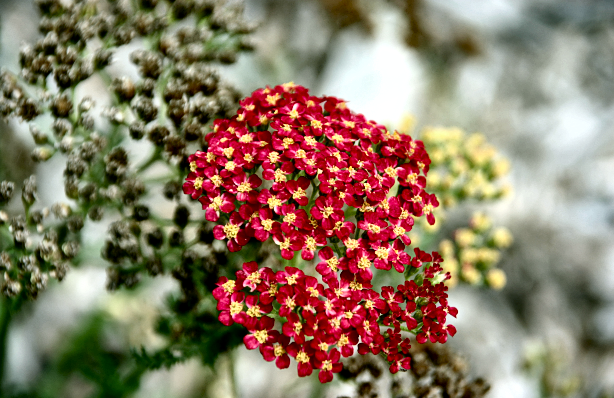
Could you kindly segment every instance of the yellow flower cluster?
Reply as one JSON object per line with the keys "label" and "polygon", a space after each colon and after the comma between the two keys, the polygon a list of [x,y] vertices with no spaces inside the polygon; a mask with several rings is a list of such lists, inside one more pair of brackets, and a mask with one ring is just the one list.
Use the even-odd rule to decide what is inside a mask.
{"label": "yellow flower cluster", "polygon": [[[464,201],[476,202],[500,199],[512,193],[511,186],[502,179],[510,171],[510,162],[498,153],[497,149],[488,143],[484,135],[479,133],[467,134],[459,128],[440,128],[426,127],[417,135],[423,142],[431,160],[427,183],[427,191],[436,194],[441,205],[433,211],[437,223],[431,226],[419,220],[410,235],[413,244],[422,244],[432,242],[448,211]],[[500,289],[506,285],[506,277],[504,271],[494,267],[500,261],[502,250],[512,245],[513,237],[507,228],[494,228],[491,219],[482,213],[475,213],[470,221],[470,227],[457,229],[452,238],[441,241],[439,250],[445,261],[442,265],[445,272],[450,272],[452,278],[445,283],[451,288],[460,282]],[[412,133],[416,120],[411,116],[406,116],[400,123],[399,130],[403,133]]]}
{"label": "yellow flower cluster", "polygon": [[452,287],[461,281],[474,285],[485,285],[497,289],[504,288],[506,281],[505,273],[500,269],[495,268],[501,257],[501,251],[509,247],[513,241],[511,233],[504,227],[493,228],[491,220],[482,213],[475,213],[470,221],[470,227],[457,229],[452,240],[447,239],[442,241],[439,246],[440,253],[444,259],[443,266],[445,271],[450,273],[452,277],[448,282],[448,286]]}
{"label": "yellow flower cluster", "polygon": [[458,128],[425,128],[419,136],[424,143],[431,160],[427,189],[436,194],[444,208],[451,208],[460,200],[469,199],[486,200],[504,197],[511,192],[510,186],[501,182],[500,178],[508,173],[510,168],[509,161],[499,155],[495,147],[487,143],[484,135],[477,133],[468,135]]}

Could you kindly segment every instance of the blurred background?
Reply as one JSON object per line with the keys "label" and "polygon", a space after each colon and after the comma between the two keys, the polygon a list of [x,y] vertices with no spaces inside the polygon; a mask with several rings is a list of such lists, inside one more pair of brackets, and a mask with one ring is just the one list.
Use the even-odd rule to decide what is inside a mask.
{"label": "blurred background", "polygon": [[[457,126],[468,132],[480,132],[510,160],[513,196],[481,209],[512,231],[515,241],[500,263],[507,276],[507,286],[499,292],[459,286],[450,293],[450,303],[458,308],[457,334],[448,344],[468,359],[472,374],[485,378],[492,386],[489,397],[554,397],[565,396],[614,397],[614,1],[604,0],[246,0],[246,19],[260,23],[254,35],[256,50],[221,72],[246,95],[258,88],[291,81],[309,88],[315,95],[331,95],[345,99],[352,110],[395,128],[407,114],[415,117],[418,130],[426,126]],[[174,288],[170,281],[156,280],[137,293],[124,292],[106,293],[104,265],[93,250],[91,267],[71,271],[63,283],[47,291],[10,325],[8,382],[21,386],[54,377],[46,371],[58,350],[65,350],[65,338],[80,333],[86,324],[119,353],[136,344],[157,345],[151,326],[168,290]],[[213,372],[194,361],[147,375],[137,396],[159,397],[226,396],[233,394],[226,378],[212,379]],[[305,379],[297,382],[294,369],[282,371],[241,347],[234,354],[237,395],[248,397],[302,396]],[[31,0],[0,1],[0,65],[17,72],[19,44],[35,40],[37,13]],[[26,125],[1,124],[0,154],[4,164],[19,164],[22,175],[11,176],[19,182],[35,169],[28,154],[33,147]],[[41,196],[61,186],[61,179],[54,181],[52,163],[38,171]],[[70,396],[88,396],[87,383],[73,379]],[[335,396],[346,393],[341,382],[313,396]],[[99,319],[112,319],[113,330],[99,329]],[[93,248],[105,226],[91,232]],[[230,365],[221,360],[216,369],[225,371]],[[465,213],[475,209],[469,204],[457,210]]]}

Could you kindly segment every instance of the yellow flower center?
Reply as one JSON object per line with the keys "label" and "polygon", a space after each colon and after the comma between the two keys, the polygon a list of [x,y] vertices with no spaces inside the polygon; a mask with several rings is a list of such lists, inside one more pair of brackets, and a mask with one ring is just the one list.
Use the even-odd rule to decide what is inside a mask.
{"label": "yellow flower center", "polygon": [[274,180],[279,183],[284,182],[287,180],[286,176],[282,170],[281,169],[277,169],[274,173]]}
{"label": "yellow flower center", "polygon": [[190,162],[190,170],[191,172],[195,172],[197,168],[197,165],[195,161],[191,161],[193,162]]}
{"label": "yellow flower center", "polygon": [[256,339],[260,344],[264,344],[266,341],[268,337],[268,333],[267,330],[258,330],[260,331],[255,331],[253,334]]}
{"label": "yellow flower center", "polygon": [[257,285],[261,283],[261,275],[259,271],[255,271],[255,272],[250,273],[246,279],[252,284]]}
{"label": "yellow flower center", "polygon": [[365,269],[370,267],[371,263],[371,261],[366,257],[361,257],[358,261],[357,265],[359,269]]}
{"label": "yellow flower center", "polygon": [[297,354],[296,358],[297,362],[306,363],[310,362],[309,361],[309,357],[305,352],[301,351]]}
{"label": "yellow flower center", "polygon": [[240,192],[248,192],[252,190],[250,183],[248,181],[244,181],[237,187],[237,191]]}
{"label": "yellow flower center", "polygon": [[281,250],[286,250],[290,248],[291,243],[289,238],[286,238],[284,241],[279,244]]}
{"label": "yellow flower center", "polygon": [[338,346],[341,347],[345,345],[349,344],[349,339],[347,335],[346,334],[342,334],[339,339],[337,343]]}
{"label": "yellow flower center", "polygon": [[279,159],[279,153],[274,151],[272,152],[270,152],[267,156],[270,162],[272,163],[276,163]]}
{"label": "yellow flower center", "polygon": [[313,136],[308,136],[304,138],[307,145],[312,147],[316,145],[317,141],[316,140]]}
{"label": "yellow flower center", "polygon": [[277,102],[281,97],[279,93],[275,93],[275,95],[267,95],[266,100],[270,105],[275,105]]}
{"label": "yellow flower center", "polygon": [[375,252],[376,256],[380,259],[386,260],[388,258],[389,254],[388,249],[384,247],[379,247]]}
{"label": "yellow flower center", "polygon": [[210,178],[210,179],[213,184],[217,187],[221,186],[223,181],[221,177],[219,175],[215,175]]}
{"label": "yellow flower center", "polygon": [[194,188],[198,190],[202,188],[202,186],[204,179],[203,177],[197,177],[194,181]]}
{"label": "yellow flower center", "polygon": [[225,292],[229,293],[233,293],[235,288],[236,282],[235,280],[229,280],[221,286],[223,288]]}
{"label": "yellow flower center", "polygon": [[282,201],[281,200],[276,198],[276,196],[271,196],[267,201],[269,208],[273,209],[273,208],[281,205],[282,203]]}
{"label": "yellow flower center", "polygon": [[227,147],[222,150],[223,154],[228,158],[230,158],[232,155],[234,151],[234,148],[232,147]]}
{"label": "yellow flower center", "polygon": [[231,302],[230,307],[230,313],[232,316],[236,315],[242,311],[243,309],[243,303],[237,302]]}
{"label": "yellow flower center", "polygon": [[293,139],[289,137],[285,137],[282,142],[284,149],[288,149],[288,147],[292,144],[294,144],[294,140]]}
{"label": "yellow flower center", "polygon": [[240,227],[237,225],[229,223],[230,224],[226,224],[223,228],[223,230],[225,234],[228,239],[232,239],[235,238],[240,230]]}
{"label": "yellow flower center", "polygon": [[228,161],[225,165],[225,169],[230,170],[228,171],[233,171],[236,167],[236,163],[233,161]]}
{"label": "yellow flower center", "polygon": [[296,222],[296,214],[294,213],[290,213],[283,217],[283,222],[290,224],[294,223],[295,220]]}
{"label": "yellow flower center", "polygon": [[324,218],[328,218],[329,216],[333,214],[334,210],[333,207],[329,206],[328,206],[326,207],[325,207],[323,212],[322,213]]}
{"label": "yellow flower center", "polygon": [[274,348],[274,355],[277,357],[284,355],[286,352],[280,343],[275,343]]}
{"label": "yellow flower center", "polygon": [[359,247],[359,242],[357,239],[349,238],[344,242],[347,248],[347,249],[351,250],[355,249]]}
{"label": "yellow flower center", "polygon": [[261,221],[261,223],[265,231],[269,231],[272,229],[273,223],[274,221],[271,219],[265,219]]}
{"label": "yellow flower center", "polygon": [[398,236],[402,235],[407,231],[401,226],[395,226],[393,230],[394,234]]}
{"label": "yellow flower center", "polygon": [[260,307],[256,305],[254,305],[254,306],[248,309],[247,314],[248,316],[253,317],[261,317],[262,315],[260,311]]}
{"label": "yellow flower center", "polygon": [[306,239],[305,246],[308,250],[315,250],[317,242],[316,241],[313,237],[309,237]]}
{"label": "yellow flower center", "polygon": [[331,257],[330,259],[326,260],[327,265],[333,272],[337,272],[338,268],[339,260],[335,257]]}

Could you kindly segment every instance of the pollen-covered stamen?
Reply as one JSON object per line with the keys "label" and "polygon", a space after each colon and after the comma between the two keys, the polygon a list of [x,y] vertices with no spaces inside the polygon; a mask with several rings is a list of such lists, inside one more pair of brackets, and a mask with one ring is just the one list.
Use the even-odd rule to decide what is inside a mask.
{"label": "pollen-covered stamen", "polygon": [[317,242],[316,241],[313,237],[310,236],[309,238],[308,236],[305,242],[305,248],[312,251],[316,249]]}
{"label": "pollen-covered stamen", "polygon": [[273,104],[274,106],[277,102],[281,97],[282,96],[278,93],[273,94],[275,95],[267,95],[266,98],[267,103],[273,106]]}
{"label": "pollen-covered stamen", "polygon": [[406,209],[402,209],[400,216],[399,214],[399,219],[403,220],[408,218],[410,214],[409,213]]}
{"label": "pollen-covered stamen", "polygon": [[363,256],[358,260],[357,265],[359,269],[365,269],[370,267],[371,263],[371,262],[368,258]]}
{"label": "pollen-covered stamen", "polygon": [[316,139],[312,136],[306,136],[304,141],[308,146],[313,147],[317,144],[317,143]]}
{"label": "pollen-covered stamen", "polygon": [[267,232],[272,230],[272,228],[274,221],[271,219],[265,219],[261,221],[261,225],[262,224],[264,230],[267,231]]}
{"label": "pollen-covered stamen", "polygon": [[243,158],[246,162],[251,163],[254,159],[254,158],[251,154],[247,153],[249,154],[245,154]]}
{"label": "pollen-covered stamen", "polygon": [[237,235],[240,230],[240,226],[230,223],[226,224],[223,228],[223,230],[227,238],[230,239],[236,238]]}
{"label": "pollen-covered stamen", "polygon": [[364,307],[367,309],[373,309],[374,307],[374,302],[372,300],[368,299],[367,299],[364,304]]}
{"label": "pollen-covered stamen", "polygon": [[255,331],[253,334],[256,339],[260,344],[264,344],[268,338],[268,331],[266,330],[257,330],[259,331]]}
{"label": "pollen-covered stamen", "polygon": [[317,289],[313,287],[308,287],[307,290],[313,298],[314,297],[318,297],[319,295],[319,293]]}
{"label": "pollen-covered stamen", "polygon": [[336,272],[338,271],[338,267],[339,261],[336,257],[332,257],[326,261],[327,266],[334,272]]}
{"label": "pollen-covered stamen", "polygon": [[287,282],[288,285],[292,285],[297,284],[297,281],[298,275],[294,274],[290,275],[289,274],[286,278]]}
{"label": "pollen-covered stamen", "polygon": [[296,358],[297,362],[304,363],[308,363],[310,360],[309,356],[303,351],[301,351],[297,353]]}
{"label": "pollen-covered stamen", "polygon": [[234,280],[228,280],[227,282],[222,285],[222,287],[226,293],[233,293],[236,285],[236,281]]}
{"label": "pollen-covered stamen", "polygon": [[313,120],[310,122],[310,126],[317,129],[321,129],[322,128],[322,124],[321,121],[317,120]]}
{"label": "pollen-covered stamen", "polygon": [[302,188],[298,187],[296,191],[293,193],[292,198],[295,200],[306,196],[305,192]]}
{"label": "pollen-covered stamen", "polygon": [[274,173],[274,178],[275,182],[279,183],[284,182],[287,180],[286,176],[282,170],[280,169],[276,169]]}
{"label": "pollen-covered stamen", "polygon": [[406,230],[402,226],[398,225],[400,226],[395,226],[393,229],[394,234],[397,236],[399,236],[405,234]]}
{"label": "pollen-covered stamen", "polygon": [[291,224],[295,222],[297,217],[295,213],[290,213],[285,216],[284,215],[283,222],[286,223]]}
{"label": "pollen-covered stamen", "polygon": [[256,271],[249,274],[246,279],[249,283],[253,285],[257,285],[261,283],[262,281],[260,271]]}
{"label": "pollen-covered stamen", "polygon": [[223,203],[223,200],[221,196],[216,196],[209,205],[208,207],[216,211],[219,211]]}
{"label": "pollen-covered stamen", "polygon": [[351,311],[346,311],[344,314],[347,319],[352,319],[354,315],[355,314]]}
{"label": "pollen-covered stamen", "polygon": [[282,141],[282,146],[283,144],[284,149],[288,149],[290,145],[294,144],[295,141],[293,139],[289,137],[285,137]]}
{"label": "pollen-covered stamen", "polygon": [[364,286],[360,283],[355,281],[351,281],[349,285],[350,289],[356,291],[362,291],[363,287]]}
{"label": "pollen-covered stamen", "polygon": [[197,177],[194,181],[194,188],[198,190],[202,188],[202,186],[204,179],[203,177]]}
{"label": "pollen-covered stamen", "polygon": [[232,156],[234,152],[234,148],[232,147],[222,148],[222,153],[228,158],[232,157]]}
{"label": "pollen-covered stamen", "polygon": [[278,162],[280,157],[279,153],[274,151],[271,151],[267,156],[269,162],[274,163]]}
{"label": "pollen-covered stamen", "polygon": [[235,162],[233,161],[229,161],[224,165],[225,169],[232,172],[237,166]]}
{"label": "pollen-covered stamen", "polygon": [[248,309],[247,314],[248,316],[252,317],[256,317],[258,318],[262,316],[262,314],[258,305],[255,305]]}
{"label": "pollen-covered stamen", "polygon": [[190,162],[190,170],[191,172],[195,172],[197,169],[197,165],[195,161],[191,161],[193,162]]}
{"label": "pollen-covered stamen", "polygon": [[344,120],[343,123],[347,128],[353,128],[351,129],[355,128],[355,122],[346,120]]}
{"label": "pollen-covered stamen", "polygon": [[285,240],[279,243],[278,244],[281,250],[287,250],[290,248],[291,244],[291,240],[290,238],[286,238]]}
{"label": "pollen-covered stamen", "polygon": [[397,176],[397,170],[391,166],[390,166],[385,169],[385,173],[391,177],[393,177],[393,178]]}
{"label": "pollen-covered stamen", "polygon": [[222,178],[218,175],[215,175],[210,178],[210,179],[213,184],[217,187],[219,187],[221,186],[223,182]]}
{"label": "pollen-covered stamen", "polygon": [[244,134],[239,138],[239,142],[244,143],[251,143],[253,140],[253,138],[252,134]]}
{"label": "pollen-covered stamen", "polygon": [[349,250],[353,250],[358,248],[360,243],[359,242],[357,239],[349,238],[344,242],[344,243],[347,249]]}
{"label": "pollen-covered stamen", "polygon": [[383,247],[379,247],[375,252],[375,255],[380,259],[385,260],[388,258],[389,254],[389,252],[387,248]]}
{"label": "pollen-covered stamen", "polygon": [[348,336],[346,334],[342,334],[339,339],[337,343],[337,346],[342,347],[350,343]]}
{"label": "pollen-covered stamen", "polygon": [[243,309],[243,303],[239,302],[231,302],[230,307],[230,311],[229,309],[231,316],[233,316],[239,314]]}
{"label": "pollen-covered stamen", "polygon": [[380,233],[381,229],[381,227],[379,225],[375,224],[368,224],[369,231],[370,231],[377,234],[378,233]]}
{"label": "pollen-covered stamen", "polygon": [[277,357],[279,357],[285,354],[286,352],[282,345],[278,343],[275,343],[274,346],[274,355]]}
{"label": "pollen-covered stamen", "polygon": [[252,189],[251,184],[247,181],[243,181],[245,182],[240,183],[238,187],[237,186],[237,191],[240,192],[244,193],[245,192],[250,192]]}
{"label": "pollen-covered stamen", "polygon": [[423,210],[424,215],[428,215],[431,214],[434,208],[434,207],[431,203],[427,203],[423,208],[422,210]]}
{"label": "pollen-covered stamen", "polygon": [[333,207],[329,206],[325,206],[327,207],[324,207],[324,211],[322,213],[323,217],[326,218],[327,218],[334,213],[334,211]]}
{"label": "pollen-covered stamen", "polygon": [[329,346],[330,345],[324,342],[320,342],[318,346],[319,349],[327,353]]}
{"label": "pollen-covered stamen", "polygon": [[267,200],[267,205],[272,209],[276,207],[281,206],[282,203],[283,202],[279,199],[274,195]]}
{"label": "pollen-covered stamen", "polygon": [[332,141],[336,143],[334,144],[341,144],[339,143],[343,142],[344,138],[342,135],[338,134],[334,134],[331,138]]}

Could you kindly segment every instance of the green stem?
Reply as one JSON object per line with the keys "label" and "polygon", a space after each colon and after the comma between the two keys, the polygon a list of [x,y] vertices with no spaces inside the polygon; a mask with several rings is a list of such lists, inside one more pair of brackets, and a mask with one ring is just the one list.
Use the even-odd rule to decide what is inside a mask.
{"label": "green stem", "polygon": [[0,391],[2,391],[2,387],[4,378],[4,372],[5,366],[7,359],[7,346],[8,330],[11,319],[10,302],[5,297],[0,297]]}

